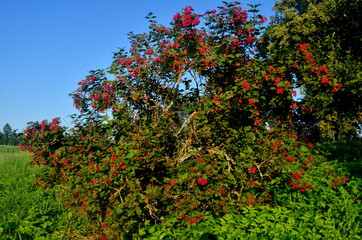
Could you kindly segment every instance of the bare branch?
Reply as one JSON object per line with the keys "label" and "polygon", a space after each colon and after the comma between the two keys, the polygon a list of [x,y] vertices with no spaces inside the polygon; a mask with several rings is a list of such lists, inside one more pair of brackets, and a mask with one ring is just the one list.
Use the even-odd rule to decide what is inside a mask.
{"label": "bare branch", "polygon": [[186,126],[191,119],[197,112],[196,111],[192,113],[184,122],[179,130],[176,134],[176,136],[181,133],[182,129]]}
{"label": "bare branch", "polygon": [[164,111],[167,111],[165,112],[169,111],[169,110],[174,103],[172,100],[171,103],[168,105]]}

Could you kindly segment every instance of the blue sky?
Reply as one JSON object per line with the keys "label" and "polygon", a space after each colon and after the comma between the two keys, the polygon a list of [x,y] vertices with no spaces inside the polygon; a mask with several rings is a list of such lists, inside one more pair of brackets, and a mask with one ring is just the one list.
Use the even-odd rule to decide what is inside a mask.
{"label": "blue sky", "polygon": [[[214,9],[218,6],[222,5],[222,1],[210,0],[100,0],[0,0],[0,132],[6,123],[10,124],[13,130],[22,131],[30,121],[50,120],[55,117],[60,117],[63,125],[71,126],[69,115],[77,113],[69,96],[77,87],[77,83],[87,75],[89,70],[102,69],[111,65],[113,53],[121,47],[128,47],[127,32],[139,33],[147,32],[148,22],[145,17],[150,11],[156,15],[159,22],[166,25],[170,22],[176,12],[180,12],[185,6],[192,6],[196,13],[203,13],[207,10]],[[259,8],[261,13],[269,18],[272,14],[273,0],[247,0],[241,2],[245,4],[263,4]]]}

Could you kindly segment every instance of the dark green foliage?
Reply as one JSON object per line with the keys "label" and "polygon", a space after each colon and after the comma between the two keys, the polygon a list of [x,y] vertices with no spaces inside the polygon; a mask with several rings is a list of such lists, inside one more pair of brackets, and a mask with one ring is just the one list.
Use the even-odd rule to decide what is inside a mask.
{"label": "dark green foliage", "polygon": [[361,138],[353,141],[343,141],[327,142],[320,145],[321,152],[326,156],[329,161],[338,161],[340,168],[348,172],[355,177],[362,178],[362,145]]}
{"label": "dark green foliage", "polygon": [[[316,159],[316,164],[308,174],[313,180],[314,184],[313,191],[307,192],[298,192],[291,193],[283,189],[279,189],[274,192],[274,202],[269,205],[256,208],[252,206],[245,207],[240,215],[227,214],[222,216],[215,216],[206,212],[204,221],[199,224],[190,226],[186,224],[179,228],[172,228],[167,225],[156,225],[148,227],[144,239],[173,239],[174,235],[178,239],[295,239],[361,239],[362,231],[362,176],[354,177],[344,166],[344,160],[361,162],[361,155],[354,156],[344,153],[360,151],[358,144],[354,143],[350,147],[344,146],[348,150],[336,155],[328,160],[322,158]],[[334,147],[324,146],[323,151],[333,151]],[[169,219],[171,223],[175,219]],[[339,161],[340,156],[343,160]]]}

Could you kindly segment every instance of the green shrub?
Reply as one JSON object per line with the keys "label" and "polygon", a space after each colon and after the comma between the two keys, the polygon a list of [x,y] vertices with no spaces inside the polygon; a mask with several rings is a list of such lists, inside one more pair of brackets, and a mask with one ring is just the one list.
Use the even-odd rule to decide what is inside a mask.
{"label": "green shrub", "polygon": [[[336,174],[332,180],[325,171],[323,155],[313,154],[313,144],[299,141],[300,133],[295,131],[302,112],[312,112],[313,108],[305,102],[295,100],[295,85],[302,84],[323,95],[318,101],[318,115],[323,113],[321,105],[328,104],[343,85],[333,79],[333,74],[324,66],[318,66],[306,44],[298,44],[293,50],[295,54],[287,64],[260,59],[257,54],[264,19],[254,7],[248,11],[241,8],[237,1],[201,15],[195,14],[190,6],[175,15],[169,27],[159,25],[152,15],[148,16],[150,23],[150,32],[146,34],[130,34],[131,48],[128,53],[123,49],[114,55],[114,62],[107,72],[115,76],[115,80],[108,80],[103,70],[94,71],[79,83],[79,87],[72,95],[75,106],[82,112],[74,118],[75,128],[68,130],[61,126],[58,119],[30,123],[25,132],[24,148],[33,153],[33,164],[39,167],[40,174],[36,183],[47,188],[62,188],[60,196],[68,208],[74,211],[74,215],[82,219],[86,232],[114,238],[138,238],[144,236],[149,225],[160,223],[179,229],[188,224],[193,225],[204,220],[206,212],[213,216],[224,216],[215,221],[235,219],[236,225],[259,226],[254,221],[244,223],[244,212],[250,210],[249,217],[255,217],[259,211],[268,213],[258,221],[269,222],[269,218],[288,207],[280,208],[280,204],[328,190],[335,181],[342,181],[343,176]],[[291,222],[288,229],[275,225],[253,230],[251,237],[280,237],[294,226]],[[292,70],[306,75],[305,82],[295,82],[295,78],[289,74]],[[268,205],[275,208],[257,210],[247,207]],[[328,125],[324,129],[328,135],[332,134]],[[287,215],[292,220],[300,217]],[[297,233],[290,231],[288,235],[293,236]],[[304,234],[318,234],[313,231]]]}

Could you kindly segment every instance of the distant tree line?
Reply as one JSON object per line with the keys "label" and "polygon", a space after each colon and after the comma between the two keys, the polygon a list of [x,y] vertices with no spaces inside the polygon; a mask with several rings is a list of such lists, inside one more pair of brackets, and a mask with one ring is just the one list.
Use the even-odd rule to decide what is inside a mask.
{"label": "distant tree line", "polygon": [[3,132],[0,131],[0,144],[3,145],[17,145],[21,143],[21,141],[23,133],[17,133],[17,130],[12,130],[11,126],[7,123],[8,124],[5,124],[3,128]]}

